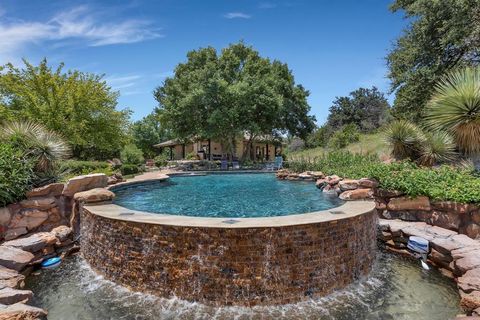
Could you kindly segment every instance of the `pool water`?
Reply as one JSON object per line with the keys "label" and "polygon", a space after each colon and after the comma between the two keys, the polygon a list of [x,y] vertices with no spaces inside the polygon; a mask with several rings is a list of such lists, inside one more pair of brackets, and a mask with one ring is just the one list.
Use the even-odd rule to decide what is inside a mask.
{"label": "pool water", "polygon": [[451,319],[460,313],[458,292],[453,281],[444,277],[436,270],[427,271],[422,269],[418,262],[383,252],[379,252],[373,269],[369,277],[327,297],[290,305],[267,307],[228,307],[216,308],[172,298],[168,299],[132,292],[97,275],[79,255],[66,259],[58,269],[42,270],[37,276],[31,276],[26,279],[26,288],[34,291],[33,305],[44,308],[49,311],[48,320],[106,320],[110,319],[141,320],[168,319],[215,319],[219,320],[234,319],[276,319],[363,320],[412,320],[442,320]]}
{"label": "pool water", "polygon": [[135,185],[114,190],[116,197],[114,202],[119,205],[130,209],[155,213],[208,217],[260,217],[279,216],[304,213],[325,210],[338,206],[343,203],[338,197],[326,194],[319,191],[312,182],[286,181],[277,179],[274,174],[256,173],[258,174],[212,174],[201,176],[175,176],[164,182]]}

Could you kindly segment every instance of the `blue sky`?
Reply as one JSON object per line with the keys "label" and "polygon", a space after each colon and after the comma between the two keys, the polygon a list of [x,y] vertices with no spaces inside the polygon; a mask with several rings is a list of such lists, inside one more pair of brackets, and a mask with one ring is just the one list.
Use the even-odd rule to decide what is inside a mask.
{"label": "blue sky", "polygon": [[0,64],[11,62],[20,66],[22,57],[36,64],[44,56],[54,65],[64,61],[67,68],[103,74],[113,88],[120,91],[119,108],[130,107],[134,112],[132,119],[137,120],[151,112],[156,105],[152,92],[166,77],[171,75],[176,65],[185,60],[187,51],[210,45],[220,49],[231,43],[241,40],[259,50],[261,55],[286,62],[292,70],[297,83],[304,85],[310,92],[309,102],[318,122],[322,123],[328,114],[328,109],[335,97],[344,95],[361,86],[376,86],[386,92],[389,86],[384,58],[393,41],[399,36],[406,23],[400,14],[393,14],[388,9],[391,0],[346,0],[342,1],[312,0],[263,1],[259,0],[201,0],[64,1],[2,0],[0,4]]}

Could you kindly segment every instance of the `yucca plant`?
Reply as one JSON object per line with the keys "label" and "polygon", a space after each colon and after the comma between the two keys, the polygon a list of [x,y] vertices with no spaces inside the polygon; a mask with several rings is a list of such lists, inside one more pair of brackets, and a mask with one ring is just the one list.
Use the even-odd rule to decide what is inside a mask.
{"label": "yucca plant", "polygon": [[446,132],[424,132],[425,139],[419,144],[419,151],[418,149],[419,156],[417,160],[418,163],[425,166],[432,166],[436,164],[452,162],[457,159],[456,146],[454,141],[451,135]]}
{"label": "yucca plant", "polygon": [[69,158],[71,154],[71,150],[69,146],[65,141],[62,136],[53,131],[49,130],[37,123],[29,121],[14,121],[5,123],[0,128],[0,139],[10,144],[17,149],[22,151],[26,158],[33,160],[35,172],[40,176],[50,175],[57,167],[58,161]]}
{"label": "yucca plant", "polygon": [[407,159],[414,160],[418,158],[421,144],[425,139],[423,132],[418,126],[406,120],[394,120],[384,131],[386,143],[390,145],[392,155],[395,159],[400,160]]}
{"label": "yucca plant", "polygon": [[467,68],[455,71],[449,74],[436,85],[434,93],[425,110],[425,122],[427,127],[435,131],[447,131],[452,135],[459,150],[471,157],[477,169],[480,169],[480,68]]}

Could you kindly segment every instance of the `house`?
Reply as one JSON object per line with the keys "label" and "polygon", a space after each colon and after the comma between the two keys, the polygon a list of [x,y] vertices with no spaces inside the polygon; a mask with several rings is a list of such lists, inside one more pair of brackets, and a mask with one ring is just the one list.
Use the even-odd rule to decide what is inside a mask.
{"label": "house", "polygon": [[[224,149],[221,143],[217,141],[209,139],[192,141],[188,142],[183,142],[177,139],[167,140],[154,146],[155,148],[159,148],[162,152],[166,147],[170,154],[170,160],[181,160],[186,159],[187,155],[192,155],[199,160],[219,160],[228,158],[228,151]],[[281,142],[277,139],[263,137],[254,140],[252,144],[250,159],[257,161],[269,161],[274,159],[276,155],[280,154],[282,147]],[[233,158],[239,159],[243,157],[244,152],[248,145],[248,135],[237,139],[234,147]]]}

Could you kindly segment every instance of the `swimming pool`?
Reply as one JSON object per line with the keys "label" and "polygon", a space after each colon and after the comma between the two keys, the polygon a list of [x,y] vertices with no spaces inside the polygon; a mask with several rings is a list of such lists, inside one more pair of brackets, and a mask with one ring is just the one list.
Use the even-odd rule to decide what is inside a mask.
{"label": "swimming pool", "polygon": [[156,213],[206,217],[229,217],[233,218],[281,216],[326,210],[340,205],[344,202],[337,197],[321,192],[310,182],[293,182],[276,179],[275,174],[211,174],[200,176],[175,176],[166,181],[144,184],[140,184],[112,189],[116,194],[115,204],[134,210]]}

